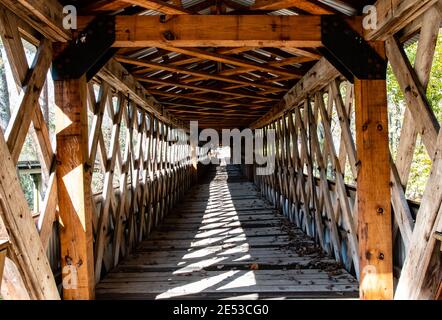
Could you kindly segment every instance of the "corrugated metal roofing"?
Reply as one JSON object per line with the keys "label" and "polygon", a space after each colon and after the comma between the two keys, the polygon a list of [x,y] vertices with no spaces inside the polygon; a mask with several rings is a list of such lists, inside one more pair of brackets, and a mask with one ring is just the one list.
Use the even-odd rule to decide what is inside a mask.
{"label": "corrugated metal roofing", "polygon": [[279,9],[281,10],[274,11],[268,14],[273,15],[296,15],[298,14],[290,10],[286,9]]}
{"label": "corrugated metal roofing", "polygon": [[357,11],[349,5],[341,1],[337,0],[318,0],[318,1],[327,5],[334,8],[334,9],[338,10],[338,11],[350,16],[358,14],[357,13]]}

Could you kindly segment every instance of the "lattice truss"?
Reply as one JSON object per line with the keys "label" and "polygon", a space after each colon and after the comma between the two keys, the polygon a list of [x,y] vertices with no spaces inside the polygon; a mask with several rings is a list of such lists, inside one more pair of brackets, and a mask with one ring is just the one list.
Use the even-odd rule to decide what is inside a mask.
{"label": "lattice truss", "polygon": [[[265,137],[269,128],[276,131],[276,148],[266,144],[260,152],[264,155],[274,154],[276,158],[276,168],[274,174],[267,176],[255,176],[255,182],[261,187],[262,193],[299,227],[317,240],[321,247],[331,254],[349,270],[358,274],[358,219],[356,189],[359,163],[355,144],[354,89],[352,84],[337,77],[315,92],[310,92],[307,98],[291,106],[290,111],[262,128]],[[437,256],[438,244],[433,234],[442,228],[440,209],[442,194],[440,187],[442,171],[440,123],[436,117],[426,93],[431,71],[441,20],[436,10],[430,9],[423,17],[414,67],[405,53],[403,39],[391,36],[386,43],[387,54],[392,70],[406,101],[406,109],[403,117],[399,141],[395,157],[391,156],[391,203],[394,214],[394,251],[395,273],[399,280],[397,291],[415,290],[410,296],[430,297],[438,290],[441,280],[441,264]],[[431,160],[431,172],[427,180],[420,206],[406,198],[406,190],[417,142],[421,140]],[[431,276],[426,270],[436,270]],[[425,292],[418,292],[423,287]]]}
{"label": "lattice truss", "polygon": [[[89,138],[89,163],[97,165],[95,172],[104,174],[103,190],[94,196],[96,211],[93,221],[96,234],[95,251],[95,276],[99,281],[103,264],[106,270],[117,265],[120,260],[120,252],[124,257],[128,251],[157,225],[190,186],[191,176],[187,174],[190,164],[189,159],[190,151],[187,142],[187,134],[183,131],[175,131],[169,126],[137,107],[120,94],[115,104],[108,83],[102,82],[96,100],[93,85],[89,84],[89,106],[93,114],[92,126]],[[103,118],[106,113],[111,120],[112,129],[109,146],[106,145],[102,130]],[[174,141],[181,141],[181,144],[172,143],[171,138],[174,134]],[[115,188],[116,179],[119,186]]]}
{"label": "lattice truss", "polygon": [[[150,233],[190,187],[194,177],[191,169],[190,154],[191,150],[186,131],[172,127],[148,112],[102,79],[96,78],[88,83],[87,92],[89,114],[86,165],[91,168],[89,182],[100,180],[102,185],[92,197],[93,201],[93,221],[95,272],[96,280],[100,280],[102,272],[114,267],[134,246]],[[14,17],[3,10],[0,15],[0,31],[11,68],[18,90],[23,92],[23,98],[13,114],[6,130],[0,137],[2,169],[1,199],[11,199],[7,202],[2,201],[2,218],[8,221],[8,230],[0,222],[0,236],[11,244],[5,268],[5,280],[2,286],[4,296],[13,293],[16,298],[55,298],[54,293],[55,280],[53,274],[60,272],[59,240],[57,228],[63,228],[63,221],[59,221],[58,206],[55,150],[52,146],[48,126],[44,119],[39,103],[39,98],[44,87],[52,60],[52,43],[45,38],[37,43],[38,49],[32,65],[28,65],[20,31]],[[23,146],[29,133],[37,148],[46,190],[41,212],[35,217],[35,225],[30,218],[25,224],[27,228],[38,228],[39,239],[21,237],[26,230],[20,230],[18,224],[14,224],[19,210],[19,216],[31,214],[18,181],[16,166]],[[49,259],[45,270],[35,270],[32,261],[45,260],[45,254]],[[197,161],[207,156],[207,151],[197,147]]]}

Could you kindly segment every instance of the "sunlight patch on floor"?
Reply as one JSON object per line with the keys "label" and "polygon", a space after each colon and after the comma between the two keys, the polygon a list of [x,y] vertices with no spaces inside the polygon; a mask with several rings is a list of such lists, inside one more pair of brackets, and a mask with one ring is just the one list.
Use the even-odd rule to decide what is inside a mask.
{"label": "sunlight patch on floor", "polygon": [[157,295],[156,299],[161,299],[177,297],[192,294],[200,293],[209,288],[235,275],[238,271],[228,271],[219,275],[200,280],[195,282],[175,287],[161,294]]}
{"label": "sunlight patch on floor", "polygon": [[250,271],[240,276],[235,278],[234,280],[227,284],[217,289],[218,290],[223,290],[236,288],[252,286],[257,285],[257,283],[254,272]]}
{"label": "sunlight patch on floor", "polygon": [[[219,187],[219,183],[210,183],[209,192],[208,204],[204,211],[200,227],[191,242],[189,252],[184,255],[176,265],[181,268],[173,272],[174,275],[190,275],[194,272],[201,271],[205,268],[216,265],[222,267],[223,261],[241,261],[250,259],[251,255],[249,254],[250,246],[247,242],[245,231],[241,226],[239,215],[234,206],[234,202],[231,197],[229,189],[226,181],[226,186]],[[241,271],[229,271],[221,274],[198,281],[178,286],[158,295],[156,299],[170,298],[203,292],[206,289],[217,285],[222,282],[224,282]],[[247,272],[246,274],[236,277],[216,290],[221,290],[231,288],[237,288],[241,286],[252,286],[257,284],[253,272]],[[210,246],[210,245],[220,242],[223,244]],[[243,254],[239,257],[231,257],[238,254]]]}

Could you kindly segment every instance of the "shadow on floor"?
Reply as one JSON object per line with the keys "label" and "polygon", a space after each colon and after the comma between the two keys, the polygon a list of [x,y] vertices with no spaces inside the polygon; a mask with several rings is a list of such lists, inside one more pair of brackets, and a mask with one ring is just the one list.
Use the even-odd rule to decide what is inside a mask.
{"label": "shadow on floor", "polygon": [[253,184],[245,180],[237,166],[228,165],[210,168],[197,185],[185,199],[164,221],[160,228],[141,244],[139,248],[103,279],[97,287],[97,299],[254,299],[275,298],[279,299],[298,298],[353,298],[358,296],[357,280],[327,256],[307,237],[298,229],[293,226],[270,205],[266,200],[261,197]]}

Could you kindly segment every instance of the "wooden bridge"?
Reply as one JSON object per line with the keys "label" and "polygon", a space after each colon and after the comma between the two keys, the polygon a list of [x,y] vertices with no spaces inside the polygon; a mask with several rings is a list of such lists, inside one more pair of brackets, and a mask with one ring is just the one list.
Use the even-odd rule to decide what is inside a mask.
{"label": "wooden bridge", "polygon": [[194,298],[217,299],[225,298],[252,299],[275,298],[331,298],[358,297],[358,281],[318,248],[314,242],[291,224],[261,196],[254,185],[243,178],[239,168],[227,166],[214,169],[212,174],[193,189],[176,211],[165,219],[160,229],[154,232],[148,240],[143,241],[137,249],[104,279],[97,287],[97,297],[106,299],[129,298],[141,299]]}
{"label": "wooden bridge", "polygon": [[[428,93],[440,55],[436,51],[442,16],[441,0],[324,0],[95,0],[0,0],[0,82],[2,126],[0,133],[0,277],[1,299],[240,299],[288,298],[435,299],[441,298],[442,162],[439,110]],[[428,172],[419,201],[407,198],[417,148],[423,149]],[[23,177],[16,167],[22,160],[38,164],[41,172],[32,198],[39,204],[33,213]],[[393,117],[387,90],[387,64],[390,78],[401,95],[403,111]],[[218,146],[230,148],[236,164],[209,165]],[[216,141],[217,134],[239,128],[243,137]],[[389,132],[389,119],[400,124],[398,132]],[[410,45],[416,45],[416,58],[405,52]],[[24,159],[32,153],[37,159]]]}

